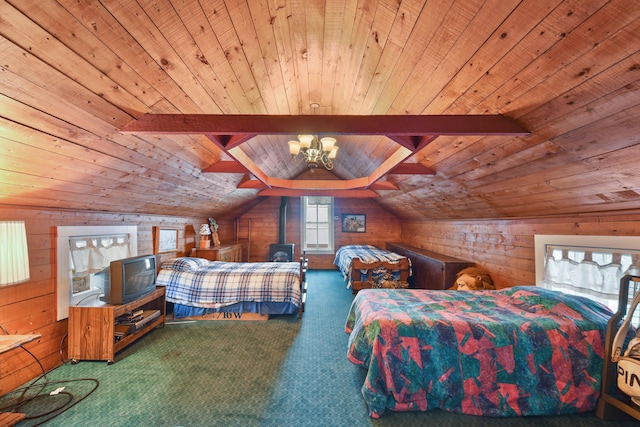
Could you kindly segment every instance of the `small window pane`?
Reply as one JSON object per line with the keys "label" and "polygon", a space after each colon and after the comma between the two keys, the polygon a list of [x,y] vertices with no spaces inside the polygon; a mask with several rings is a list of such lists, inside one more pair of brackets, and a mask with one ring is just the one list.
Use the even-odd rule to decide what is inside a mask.
{"label": "small window pane", "polygon": [[593,261],[600,265],[604,265],[611,264],[613,261],[613,254],[609,253],[603,253],[593,252],[592,255],[592,261]]}
{"label": "small window pane", "polygon": [[305,220],[302,229],[303,234],[302,239],[302,245],[303,249],[313,251],[333,251],[333,198],[329,197],[324,197],[320,198],[314,197],[305,197],[303,200],[303,214],[302,216]]}
{"label": "small window pane", "polygon": [[585,255],[584,251],[574,251],[570,250],[569,252],[568,250],[568,258],[576,262],[580,262],[584,260]]}

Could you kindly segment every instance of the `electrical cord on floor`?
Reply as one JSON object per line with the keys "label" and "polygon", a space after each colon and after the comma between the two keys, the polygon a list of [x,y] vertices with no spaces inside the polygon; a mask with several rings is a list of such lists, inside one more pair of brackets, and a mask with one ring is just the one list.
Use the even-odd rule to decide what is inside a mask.
{"label": "electrical cord on floor", "polygon": [[[51,381],[47,379],[45,368],[37,357],[30,351],[23,346],[21,346],[36,362],[40,367],[42,374],[33,380],[30,384],[7,393],[7,395],[14,394],[19,395],[0,407],[0,412],[23,412],[22,408],[38,399],[55,396],[62,395],[66,397],[62,404],[58,404],[55,408],[36,415],[27,415],[24,420],[35,420],[44,417],[48,417],[39,421],[31,426],[33,427],[41,425],[68,410],[85,399],[96,390],[99,385],[99,380],[92,378],[83,378],[64,380],[57,380]],[[73,402],[75,396],[69,392],[59,388],[50,393],[43,394],[44,390],[49,386],[62,385],[83,381],[94,382],[93,386],[84,396]],[[62,345],[67,334],[62,339],[60,345],[60,355],[62,360]],[[10,335],[7,329],[0,323],[0,328],[8,335]],[[43,378],[45,382],[40,382]],[[37,390],[34,395],[33,390]]]}
{"label": "electrical cord on floor", "polygon": [[65,364],[68,360],[69,359],[65,360],[64,358],[63,351],[63,345],[65,340],[68,336],[68,334],[64,334],[61,340],[59,348],[59,353],[62,365],[63,364]]}

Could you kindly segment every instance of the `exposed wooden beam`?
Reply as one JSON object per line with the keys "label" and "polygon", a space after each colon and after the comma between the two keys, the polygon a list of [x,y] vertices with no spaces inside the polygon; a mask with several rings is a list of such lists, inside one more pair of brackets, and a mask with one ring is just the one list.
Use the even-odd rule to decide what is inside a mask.
{"label": "exposed wooden beam", "polygon": [[226,161],[222,160],[215,163],[202,170],[203,172],[222,173],[245,173],[248,171],[246,167],[240,163],[236,161]]}
{"label": "exposed wooden beam", "polygon": [[246,189],[264,189],[268,188],[264,183],[256,179],[251,179],[251,175],[245,175],[241,180],[237,187],[237,188]]}
{"label": "exposed wooden beam", "polygon": [[257,179],[261,181],[268,186],[267,181],[267,177],[247,155],[241,150],[237,147],[233,149],[228,150],[223,146],[221,141],[216,136],[209,134],[205,135],[215,144],[224,151],[235,160],[244,166],[247,171],[254,175]]}
{"label": "exposed wooden beam", "polygon": [[418,151],[437,138],[437,135],[424,135],[410,136],[393,134],[389,134],[388,137],[395,142],[401,145],[410,150],[414,151]]}
{"label": "exposed wooden beam", "polygon": [[211,133],[207,133],[206,136],[211,140],[217,141],[217,145],[225,150],[229,150],[239,145],[258,135],[256,134],[245,134],[247,133],[227,135]]}
{"label": "exposed wooden beam", "polygon": [[389,171],[415,153],[403,147],[399,147],[396,151],[381,164],[367,179],[368,181],[367,188],[386,175]]}
{"label": "exposed wooden beam", "polygon": [[219,115],[197,114],[147,114],[126,125],[120,132],[128,133],[178,134],[247,135],[267,134],[274,135],[308,133],[343,135],[393,135],[408,136],[431,135],[492,135],[521,136],[530,134],[525,129],[501,115],[340,115],[237,115],[227,114]]}
{"label": "exposed wooden beam", "polygon": [[310,196],[327,196],[339,198],[378,198],[379,196],[375,191],[363,189],[345,190],[313,190],[272,188],[270,189],[266,189],[258,193],[258,196],[280,197],[281,196],[295,197]]}
{"label": "exposed wooden beam", "polygon": [[268,187],[271,187],[268,183],[269,178],[239,147],[226,151],[228,152],[226,153],[245,166],[248,171],[255,177],[262,182]]}
{"label": "exposed wooden beam", "polygon": [[369,189],[374,190],[399,190],[398,186],[388,181],[378,181],[370,186],[369,185]]}
{"label": "exposed wooden beam", "polygon": [[368,185],[368,181],[366,177],[346,180],[320,180],[298,179],[291,180],[272,177],[268,177],[267,181],[270,187],[284,188],[289,189],[322,190],[341,190],[362,188]]}
{"label": "exposed wooden beam", "polygon": [[[127,133],[174,134],[203,134],[244,167],[220,162],[204,170],[208,172],[252,173],[261,183],[263,187],[305,191],[323,189],[335,191],[389,187],[385,185],[374,187],[379,180],[389,173],[434,174],[434,170],[421,166],[405,166],[403,162],[441,135],[490,135],[521,136],[530,134],[525,129],[501,115],[380,115],[372,116],[298,115],[245,115],[147,114],[125,126],[121,131]],[[303,133],[330,133],[334,135],[384,135],[402,146],[368,177],[337,181],[320,180],[314,181],[280,179],[266,176],[238,145],[259,134],[279,135]],[[260,186],[244,180],[238,188],[260,188]]]}
{"label": "exposed wooden beam", "polygon": [[400,163],[389,172],[389,174],[400,174],[423,175],[434,175],[435,171],[432,169],[425,166],[420,163]]}

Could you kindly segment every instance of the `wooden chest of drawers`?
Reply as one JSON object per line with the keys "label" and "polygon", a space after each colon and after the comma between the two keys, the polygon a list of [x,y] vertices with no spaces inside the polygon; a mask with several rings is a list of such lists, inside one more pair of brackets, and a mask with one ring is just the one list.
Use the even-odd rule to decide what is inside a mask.
{"label": "wooden chest of drawers", "polygon": [[234,243],[232,244],[222,244],[216,248],[202,249],[194,248],[191,252],[191,256],[194,257],[204,258],[213,261],[238,262],[242,262],[242,245]]}

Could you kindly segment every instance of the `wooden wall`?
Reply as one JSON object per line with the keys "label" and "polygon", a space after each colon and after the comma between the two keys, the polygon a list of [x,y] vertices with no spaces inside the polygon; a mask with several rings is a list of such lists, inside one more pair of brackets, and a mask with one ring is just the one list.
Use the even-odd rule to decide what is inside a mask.
{"label": "wooden wall", "polygon": [[[21,209],[0,207],[0,220],[24,220],[26,225],[30,263],[30,281],[11,286],[0,287],[0,324],[13,334],[41,333],[42,338],[25,346],[40,360],[47,371],[61,364],[66,358],[66,348],[67,320],[56,322],[56,257],[55,238],[56,226],[65,225],[138,225],[138,254],[149,254],[153,252],[152,227],[157,225],[179,229],[178,253],[161,254],[161,260],[189,252],[197,240],[196,234],[200,224],[206,222],[206,218],[177,217],[145,215],[132,215],[33,209]],[[39,366],[25,351],[18,349],[0,355],[0,395],[25,383],[41,373]],[[221,239],[232,240],[234,231],[233,221],[219,221]]]}
{"label": "wooden wall", "polygon": [[[400,239],[401,227],[400,220],[393,214],[383,208],[377,203],[370,199],[346,199],[336,198],[334,208],[335,247],[351,244],[373,244],[384,248],[387,241],[396,241]],[[239,240],[248,240],[249,260],[253,262],[267,260],[269,253],[269,244],[278,243],[279,217],[281,198],[270,197],[238,218],[237,225]],[[300,257],[301,233],[301,208],[300,199],[292,196],[288,201],[287,210],[286,243],[295,243],[295,257]],[[342,214],[366,214],[366,233],[342,233],[341,228],[341,222]],[[308,255],[311,269],[336,269],[333,264],[334,254],[329,255]]]}
{"label": "wooden wall", "polygon": [[[640,235],[640,213],[636,213],[508,220],[440,221],[404,223],[370,199],[335,199],[335,247],[349,244],[373,244],[383,247],[387,241],[402,241],[414,246],[473,261],[489,270],[498,287],[535,283],[534,234],[605,235]],[[27,229],[31,271],[31,279],[25,283],[0,288],[0,323],[12,333],[41,333],[43,338],[26,346],[42,363],[47,371],[56,367],[66,358],[67,321],[56,322],[56,302],[55,227],[61,225],[138,225],[138,249],[141,254],[152,252],[152,226],[159,225],[179,229],[179,245],[177,254],[164,254],[161,259],[188,253],[197,241],[197,231],[206,218],[101,213],[35,209],[11,209],[0,206],[0,220],[25,220]],[[275,197],[266,199],[236,219],[216,218],[222,242],[244,241],[251,261],[264,261],[268,256],[269,244],[277,242],[281,199]],[[0,395],[40,375],[39,367],[27,353],[20,349],[0,355]],[[298,198],[288,198],[286,242],[296,244],[296,256],[300,255],[300,202]],[[367,222],[366,233],[342,233],[340,225],[341,214],[366,214]],[[333,255],[310,256],[310,268],[315,269],[333,269]]]}
{"label": "wooden wall", "polygon": [[640,235],[640,213],[628,214],[588,215],[508,220],[440,221],[406,223],[402,225],[402,241],[421,248],[472,261],[488,270],[498,288],[510,286],[535,284],[534,234],[635,236]]}

